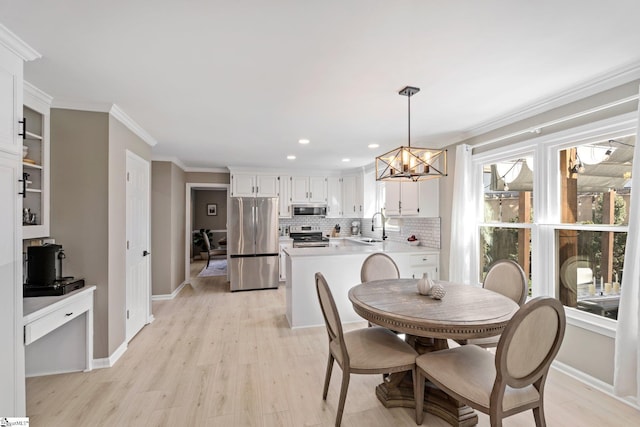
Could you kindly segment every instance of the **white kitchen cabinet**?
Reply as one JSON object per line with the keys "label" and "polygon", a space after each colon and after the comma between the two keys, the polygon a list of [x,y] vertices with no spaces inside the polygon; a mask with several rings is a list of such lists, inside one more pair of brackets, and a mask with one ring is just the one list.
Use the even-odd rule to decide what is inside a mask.
{"label": "white kitchen cabinet", "polygon": [[318,203],[327,204],[327,181],[325,176],[293,176],[291,179],[291,201],[293,204],[300,203]]}
{"label": "white kitchen cabinet", "polygon": [[357,218],[361,217],[362,208],[361,197],[362,192],[358,177],[357,175],[347,175],[342,178],[343,182],[343,216],[349,218]]}
{"label": "white kitchen cabinet", "polygon": [[419,202],[420,206],[419,217],[439,217],[439,187],[440,179],[429,179],[431,180],[420,181],[419,184],[420,191]]}
{"label": "white kitchen cabinet", "polygon": [[292,218],[291,199],[291,195],[290,197],[291,189],[290,190],[291,182],[291,177],[289,176],[282,175],[278,177],[279,193],[278,191],[279,203],[279,218]]}
{"label": "white kitchen cabinet", "polygon": [[394,258],[397,263],[401,273],[401,277],[410,278],[421,278],[424,273],[428,273],[430,278],[437,280],[439,279],[439,253],[431,251],[426,251],[423,253],[399,254],[394,256]]}
{"label": "white kitchen cabinet", "polygon": [[418,182],[404,181],[385,181],[385,199],[384,203],[386,216],[418,216],[420,204],[420,188]]}
{"label": "white kitchen cabinet", "polygon": [[29,212],[23,215],[23,239],[49,237],[50,177],[50,138],[49,134],[50,122],[50,109],[52,98],[33,86],[25,82],[24,87],[24,106],[23,111],[26,129],[26,133],[23,139],[23,146],[28,151],[23,160],[23,175],[26,179],[26,196],[23,200],[23,211]]}
{"label": "white kitchen cabinet", "polygon": [[234,173],[231,177],[231,197],[278,197],[279,189],[278,175],[270,174],[259,175],[248,173]]}
{"label": "white kitchen cabinet", "polygon": [[331,176],[327,178],[327,218],[340,218],[343,216],[342,195],[342,188],[343,182],[342,178],[338,177]]}
{"label": "white kitchen cabinet", "polygon": [[285,239],[281,238],[279,242],[279,281],[286,281],[286,260],[287,254],[283,251],[287,248],[293,247],[293,239]]}
{"label": "white kitchen cabinet", "polygon": [[3,308],[0,312],[0,341],[3,345],[0,357],[0,415],[8,417],[26,417],[25,380],[25,363],[23,339],[22,256],[22,209],[23,197],[19,194],[23,188],[20,181],[22,177],[22,139],[19,134],[25,132],[22,122],[23,98],[23,61],[36,59],[40,55],[0,25],[0,47],[0,202],[3,206],[0,210],[0,241],[3,242],[0,257],[2,261],[0,271],[0,300]]}

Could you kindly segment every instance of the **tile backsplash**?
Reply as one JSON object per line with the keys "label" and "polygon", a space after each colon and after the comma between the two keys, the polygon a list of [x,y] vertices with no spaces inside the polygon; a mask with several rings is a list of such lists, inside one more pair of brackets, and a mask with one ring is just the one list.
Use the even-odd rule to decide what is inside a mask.
{"label": "tile backsplash", "polygon": [[[420,245],[429,248],[440,249],[440,217],[432,218],[405,218],[391,219],[392,226],[387,227],[386,233],[389,241],[406,243],[408,237],[414,235],[421,241]],[[352,221],[360,221],[361,225],[361,234],[368,237],[381,238],[382,234],[382,227],[376,227],[374,231],[371,231],[372,222],[371,218],[362,219],[358,218],[345,218],[296,217],[289,219],[280,219],[279,225],[282,229],[292,225],[304,225],[319,226],[324,236],[330,235],[335,225],[339,224],[341,228],[341,236],[350,236],[350,230]]]}

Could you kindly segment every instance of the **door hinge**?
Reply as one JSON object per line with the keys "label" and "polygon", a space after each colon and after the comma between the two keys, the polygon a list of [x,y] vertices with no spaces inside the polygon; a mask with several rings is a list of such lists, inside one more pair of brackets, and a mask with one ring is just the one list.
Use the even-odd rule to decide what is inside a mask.
{"label": "door hinge", "polygon": [[126,249],[128,250],[130,246],[130,243],[127,239],[126,244]]}
{"label": "door hinge", "polygon": [[130,318],[130,314],[128,309],[126,312],[126,318],[129,319]]}
{"label": "door hinge", "polygon": [[130,182],[130,174],[131,173],[127,172],[126,177],[127,182]]}

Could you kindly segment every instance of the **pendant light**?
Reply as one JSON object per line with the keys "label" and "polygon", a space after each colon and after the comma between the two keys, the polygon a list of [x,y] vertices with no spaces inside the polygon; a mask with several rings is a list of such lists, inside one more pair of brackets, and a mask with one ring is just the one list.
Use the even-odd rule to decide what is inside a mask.
{"label": "pendant light", "polygon": [[380,156],[376,157],[376,180],[407,180],[416,181],[442,177],[447,175],[446,150],[412,147],[410,135],[411,129],[410,98],[421,90],[416,87],[408,86],[399,91],[400,95],[407,96],[408,102],[408,145],[399,147]]}

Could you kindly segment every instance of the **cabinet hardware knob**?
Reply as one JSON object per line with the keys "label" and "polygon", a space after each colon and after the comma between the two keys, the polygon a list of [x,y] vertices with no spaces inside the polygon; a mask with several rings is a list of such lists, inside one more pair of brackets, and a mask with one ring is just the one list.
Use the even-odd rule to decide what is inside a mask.
{"label": "cabinet hardware knob", "polygon": [[27,126],[27,119],[25,116],[22,121],[21,119],[18,123],[23,124],[23,132],[18,134],[20,137],[21,135],[23,140],[27,139],[26,138]]}
{"label": "cabinet hardware knob", "polygon": [[23,173],[23,179],[17,181],[22,183],[22,192],[17,193],[20,195],[22,195],[23,198],[26,198],[26,186],[29,175],[28,173],[24,172]]}
{"label": "cabinet hardware knob", "polygon": [[67,317],[73,315],[73,312],[69,312],[71,313],[66,313],[65,316]]}

